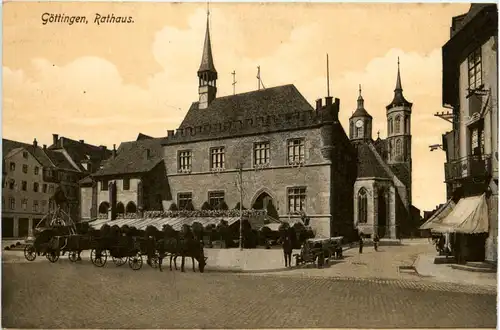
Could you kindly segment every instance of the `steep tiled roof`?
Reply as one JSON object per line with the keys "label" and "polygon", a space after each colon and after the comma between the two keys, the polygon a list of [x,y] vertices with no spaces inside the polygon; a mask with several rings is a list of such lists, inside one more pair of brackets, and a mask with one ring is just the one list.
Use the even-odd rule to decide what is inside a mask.
{"label": "steep tiled roof", "polygon": [[207,109],[198,109],[198,102],[194,102],[190,108],[179,128],[193,127],[208,124],[214,124],[229,121],[244,120],[248,118],[254,118],[258,116],[277,115],[287,113],[294,113],[300,111],[314,110],[304,97],[300,93],[295,86],[290,84],[256,91],[217,98],[213,101]]}
{"label": "steep tiled roof", "polygon": [[63,152],[58,151],[54,150],[46,150],[46,153],[50,159],[54,164],[57,164],[57,167],[62,169],[74,171],[81,171],[80,167],[76,168],[75,168]]}
{"label": "steep tiled roof", "polygon": [[496,7],[496,4],[492,3],[473,3],[466,14],[463,14],[452,18],[453,24],[452,29],[452,37],[458,33],[461,30],[471,21],[482,12],[484,8],[491,7]]}
{"label": "steep tiled roof", "polygon": [[35,157],[42,166],[47,167],[53,167],[58,164],[51,161],[48,155],[52,154],[50,150],[44,150],[38,146],[36,147],[32,144],[25,143],[11,140],[7,139],[2,139],[2,150],[4,157],[11,151],[17,148],[23,148]]}
{"label": "steep tiled roof", "polygon": [[140,140],[149,139],[153,139],[153,137],[140,133],[139,133],[137,138],[136,141]]}
{"label": "steep tiled roof", "polygon": [[98,168],[102,161],[110,157],[111,155],[111,151],[106,149],[104,146],[97,146],[85,143],[64,137],[60,137],[56,144],[51,145],[48,149],[53,150],[64,149],[71,158],[78,166],[80,171],[87,171],[81,164],[83,162],[90,162],[93,169]]}
{"label": "steep tiled roof", "polygon": [[408,187],[408,185],[410,182],[410,170],[406,164],[391,164],[389,166],[393,172],[397,177],[404,185]]}
{"label": "steep tiled roof", "polygon": [[[118,149],[116,158],[110,158],[104,163],[103,168],[93,174],[94,177],[99,176],[136,173],[143,173],[152,170],[163,158],[163,150],[161,144],[162,138],[155,138],[136,141],[125,142],[121,143]],[[149,149],[149,159],[147,156],[148,151]]]}
{"label": "steep tiled roof", "polygon": [[367,143],[358,143],[356,144],[358,159],[358,170],[357,177],[360,178],[372,177],[389,179],[391,178],[385,170],[383,166],[379,161],[372,150]]}

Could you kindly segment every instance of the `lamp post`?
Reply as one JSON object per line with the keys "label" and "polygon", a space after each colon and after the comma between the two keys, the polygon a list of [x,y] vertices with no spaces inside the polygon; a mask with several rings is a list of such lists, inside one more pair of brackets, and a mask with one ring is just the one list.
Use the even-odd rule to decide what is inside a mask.
{"label": "lamp post", "polygon": [[239,234],[239,243],[240,251],[244,250],[243,249],[243,245],[242,243],[243,237],[243,227],[242,223],[243,219],[243,198],[242,179],[242,170],[243,164],[241,163],[239,168],[239,172],[240,200],[240,215]]}

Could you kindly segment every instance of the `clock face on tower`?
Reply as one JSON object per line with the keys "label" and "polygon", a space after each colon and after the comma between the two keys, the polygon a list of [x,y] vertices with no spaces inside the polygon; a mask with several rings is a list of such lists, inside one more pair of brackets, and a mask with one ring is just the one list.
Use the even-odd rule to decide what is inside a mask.
{"label": "clock face on tower", "polygon": [[205,92],[204,94],[201,94],[200,97],[200,103],[206,103],[207,101],[208,96]]}
{"label": "clock face on tower", "polygon": [[359,128],[363,126],[363,121],[362,120],[358,120],[355,125]]}

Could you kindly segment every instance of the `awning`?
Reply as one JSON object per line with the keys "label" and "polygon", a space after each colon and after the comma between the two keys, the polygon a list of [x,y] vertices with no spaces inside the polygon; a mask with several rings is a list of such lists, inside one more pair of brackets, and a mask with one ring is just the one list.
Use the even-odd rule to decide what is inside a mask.
{"label": "awning", "polygon": [[434,232],[443,233],[448,233],[452,232],[470,234],[487,233],[489,229],[488,214],[487,204],[485,195],[483,195],[464,198],[460,199],[460,200],[452,211],[444,218],[440,224],[435,225],[430,229]]}
{"label": "awning", "polygon": [[421,230],[425,230],[432,229],[433,227],[442,223],[443,219],[447,217],[452,211],[456,205],[453,201],[454,200],[450,199],[444,204],[440,207],[438,209],[420,228]]}
{"label": "awning", "polygon": [[170,225],[173,229],[177,231],[181,230],[184,224],[189,225],[193,224],[195,222],[201,223],[204,227],[210,224],[218,225],[221,220],[226,220],[229,226],[239,221],[239,217],[173,217],[171,218],[122,218],[111,221],[107,219],[99,219],[89,223],[90,226],[95,229],[100,229],[104,224],[108,224],[110,226],[118,225],[120,227],[126,225],[130,227],[134,227],[140,230],[144,230],[149,225],[153,226],[162,231],[163,225]]}

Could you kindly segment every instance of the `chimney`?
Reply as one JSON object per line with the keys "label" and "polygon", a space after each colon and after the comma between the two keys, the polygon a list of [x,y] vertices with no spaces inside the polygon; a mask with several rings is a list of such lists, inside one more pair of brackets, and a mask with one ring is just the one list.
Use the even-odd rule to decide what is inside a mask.
{"label": "chimney", "polygon": [[56,145],[57,145],[58,139],[59,139],[59,135],[57,134],[52,134],[53,136],[53,144]]}
{"label": "chimney", "polygon": [[45,151],[47,147],[47,145],[45,144],[43,144],[43,150]]}
{"label": "chimney", "polygon": [[317,111],[321,110],[322,106],[322,99],[320,98],[321,99],[317,99],[316,102],[316,109]]}
{"label": "chimney", "polygon": [[329,96],[325,97],[325,104],[327,107],[332,105],[332,103],[333,97]]}
{"label": "chimney", "polygon": [[174,130],[167,130],[167,137],[172,137],[174,134]]}
{"label": "chimney", "polygon": [[116,144],[113,144],[113,149],[112,154],[113,158],[116,158],[117,153],[116,150]]}
{"label": "chimney", "polygon": [[33,140],[33,146],[36,148],[38,145],[36,138]]}
{"label": "chimney", "polygon": [[80,143],[83,144],[86,142],[83,140],[79,140]]}

